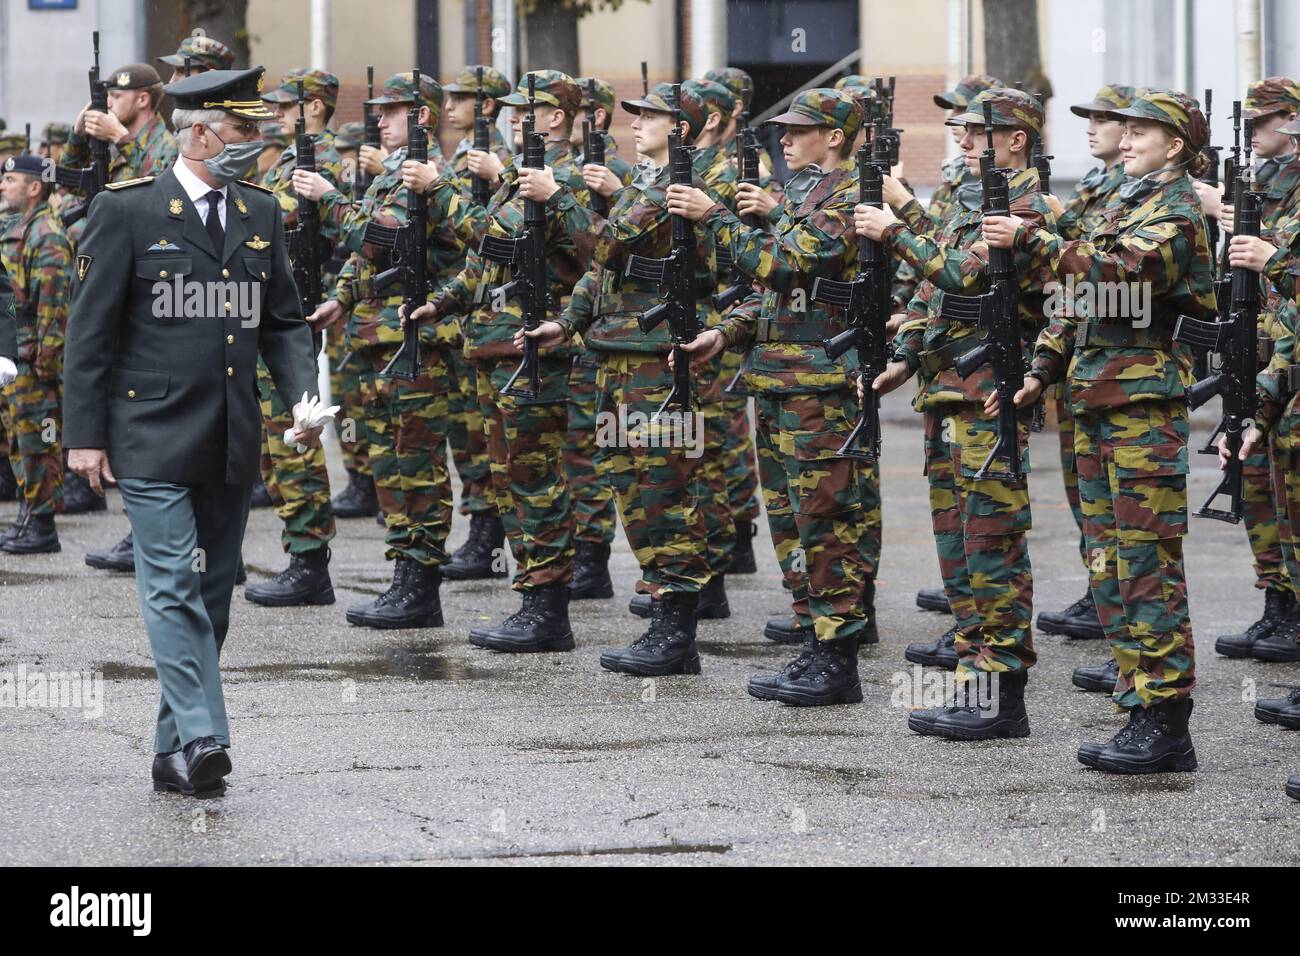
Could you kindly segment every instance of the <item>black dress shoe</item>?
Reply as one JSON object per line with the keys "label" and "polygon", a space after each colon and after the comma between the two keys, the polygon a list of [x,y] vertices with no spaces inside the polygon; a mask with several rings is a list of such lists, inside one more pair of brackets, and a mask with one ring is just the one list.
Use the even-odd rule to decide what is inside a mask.
{"label": "black dress shoe", "polygon": [[1113,694],[1119,675],[1119,664],[1112,654],[1103,664],[1081,666],[1073,670],[1071,679],[1073,685],[1087,691]]}
{"label": "black dress shoe", "polygon": [[905,659],[913,663],[949,670],[956,670],[958,663],[958,657],[955,647],[956,627],[954,626],[933,642],[916,642],[909,644],[905,651]]}
{"label": "black dress shoe", "polygon": [[165,754],[154,754],[152,770],[153,789],[158,792],[173,792],[191,796],[195,791],[188,778],[186,758],[184,752],[180,750]]}
{"label": "black dress shoe", "polygon": [[109,548],[99,551],[87,552],[84,557],[85,564],[93,568],[128,573],[134,573],[133,537],[130,531],[124,538]]}
{"label": "black dress shoe", "polygon": [[1300,708],[1300,687],[1296,687],[1290,691],[1286,697],[1278,698],[1270,698],[1257,700],[1254,710],[1255,718],[1263,723],[1276,724],[1281,713],[1291,708]]}
{"label": "black dress shoe", "polygon": [[336,601],[328,568],[330,556],[329,547],[320,547],[310,551],[290,554],[288,567],[268,581],[250,585],[244,591],[245,598],[258,605],[279,607],[331,605]]}
{"label": "black dress shoe", "polygon": [[63,499],[62,506],[64,514],[92,513],[105,511],[107,507],[106,498],[94,493],[86,479],[74,472],[65,469],[63,480]]}
{"label": "black dress shoe", "polygon": [[222,784],[222,779],[232,771],[231,763],[227,750],[215,741],[211,736],[194,739],[184,746],[184,754],[188,779],[195,793],[217,789]]}
{"label": "black dress shoe", "polygon": [[568,614],[569,591],[566,584],[554,584],[527,589],[522,592],[522,608],[495,627],[471,629],[469,636],[470,643],[476,646],[508,653],[529,653],[571,651],[575,645]]}
{"label": "black dress shoe", "polygon": [[1285,792],[1291,798],[1300,801],[1300,774],[1296,774],[1289,777],[1286,785]]}
{"label": "black dress shoe", "polygon": [[757,572],[756,560],[753,547],[753,540],[757,533],[757,528],[754,522],[743,519],[734,521],[736,536],[726,573],[731,574],[753,574]]}
{"label": "black dress shoe", "polygon": [[[696,616],[697,620],[729,618],[731,613],[725,587],[725,575],[714,575],[699,593],[699,602]],[[629,603],[629,613],[642,618],[651,618],[654,600],[650,594],[636,594]]]}
{"label": "black dress shoe", "polygon": [[1042,612],[1038,615],[1037,624],[1038,630],[1048,634],[1057,634],[1079,639],[1102,639],[1104,635],[1090,589],[1084,596],[1061,612]]}
{"label": "black dress shoe", "polygon": [[1194,771],[1197,767],[1197,761],[1188,726],[1193,704],[1190,696],[1154,703],[1147,707],[1137,707],[1129,710],[1129,723],[1099,750],[1089,747],[1087,754],[1082,747],[1077,758],[1095,769],[1118,774],[1141,774]]}
{"label": "black dress shoe", "polygon": [[814,641],[809,662],[800,672],[789,667],[779,676],[773,689],[772,699],[791,706],[828,706],[862,702],[863,696],[857,666],[858,640],[855,635],[832,640]]}
{"label": "black dress shoe", "polygon": [[640,676],[665,676],[675,674],[698,674],[702,670],[696,643],[696,615],[699,593],[664,592],[660,600],[653,602],[651,622],[647,631],[626,648],[602,652],[599,659],[600,666],[608,670]]}
{"label": "black dress shoe", "polygon": [[[1028,674],[1025,670],[998,672],[996,676],[998,700],[998,709],[996,714],[980,703],[946,707],[934,718],[929,733],[952,740],[975,741],[1003,738],[1021,738],[1031,735],[1024,698]],[[965,691],[969,693],[976,689],[970,686],[975,682],[967,681]],[[988,679],[981,676],[981,683],[988,687]]]}
{"label": "black dress shoe", "polygon": [[1222,656],[1234,659],[1247,659],[1252,657],[1255,643],[1274,634],[1295,611],[1294,597],[1289,590],[1269,588],[1265,592],[1263,615],[1242,633],[1227,635],[1217,638],[1215,644],[1215,651]]}
{"label": "black dress shoe", "polygon": [[924,589],[918,590],[916,597],[917,606],[924,610],[947,614],[951,614],[951,609],[944,588],[938,589]]}
{"label": "black dress shoe", "polygon": [[258,509],[271,507],[274,503],[263,481],[259,478],[253,485],[250,496],[250,509]]}
{"label": "black dress shoe", "polygon": [[378,513],[378,501],[373,479],[369,476],[354,472],[349,472],[349,481],[347,487],[331,501],[331,509],[336,518],[350,518],[373,517]]}
{"label": "black dress shoe", "polygon": [[12,554],[56,553],[61,550],[53,514],[33,514],[29,513],[24,515],[23,521],[19,527],[0,541],[0,551]]}
{"label": "black dress shoe", "polygon": [[575,552],[572,570],[572,580],[568,586],[570,600],[601,599],[611,598],[615,595],[609,571],[609,564],[611,549],[609,544],[579,541],[575,545]]}
{"label": "black dress shoe", "polygon": [[499,560],[504,553],[505,535],[503,523],[497,514],[475,513],[471,515],[469,535],[464,545],[452,554],[447,564],[442,567],[442,576],[449,580],[468,580],[502,578],[508,576],[504,560]]}

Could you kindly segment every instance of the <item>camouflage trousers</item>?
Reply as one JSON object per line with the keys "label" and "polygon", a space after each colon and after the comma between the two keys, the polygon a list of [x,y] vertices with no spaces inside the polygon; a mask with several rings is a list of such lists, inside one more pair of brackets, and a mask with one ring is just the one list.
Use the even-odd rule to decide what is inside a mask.
{"label": "camouflage trousers", "polygon": [[[862,631],[867,623],[861,604],[863,585],[876,571],[868,562],[862,540],[870,536],[868,510],[879,514],[878,480],[874,466],[851,458],[835,457],[857,418],[857,397],[847,389],[839,393],[799,394],[768,393],[756,396],[756,435],[760,476],[770,531],[786,585],[793,592],[793,607],[801,625],[814,627],[818,641],[849,637]],[[864,502],[863,484],[876,488],[874,502]]]}
{"label": "camouflage trousers", "polygon": [[293,424],[292,409],[285,405],[264,363],[258,359],[257,384],[263,424],[260,464],[262,479],[282,524],[282,545],[286,553],[303,553],[326,546],[335,536],[336,528],[331,504],[329,479],[324,448],[319,445],[300,452],[284,442],[283,435]]}
{"label": "camouflage trousers", "polygon": [[1275,497],[1275,509],[1284,567],[1288,582],[1300,581],[1300,542],[1297,538],[1297,531],[1300,527],[1300,414],[1293,408],[1294,398],[1270,435],[1269,448],[1272,469],[1271,484]]}
{"label": "camouflage trousers", "polygon": [[37,377],[29,363],[17,361],[18,378],[0,392],[0,419],[8,436],[8,461],[18,486],[18,500],[25,504],[28,513],[35,515],[53,514],[62,510],[63,466],[61,444],[61,399],[59,383],[50,384]]}
{"label": "camouflage trousers", "polygon": [[596,439],[602,450],[596,461],[613,489],[624,529],[645,581],[652,591],[698,592],[711,578],[706,513],[716,500],[700,466],[704,448],[703,414],[667,415],[657,423],[649,420],[668,395],[672,384],[665,353],[601,352],[597,381],[599,394]]}
{"label": "camouflage trousers", "polygon": [[1054,402],[1057,424],[1061,468],[1066,497],[1075,523],[1079,530],[1079,548],[1080,558],[1086,571],[1088,564],[1086,544],[1083,532],[1083,517],[1078,486],[1078,479],[1074,463],[1074,429],[1073,414],[1070,403],[1059,392]]}
{"label": "camouflage trousers", "polygon": [[[335,426],[340,443],[345,468],[349,473],[369,475],[368,447],[364,432],[365,414],[361,396],[362,359],[354,353],[349,359],[346,343],[345,321],[334,324],[327,332],[327,353],[330,359],[330,383],[332,403],[340,405],[340,411],[336,417]],[[340,367],[344,358],[348,358],[346,366]]]}
{"label": "camouflage trousers", "polygon": [[406,557],[425,565],[442,565],[447,559],[445,544],[452,518],[453,494],[446,457],[451,367],[447,349],[423,347],[420,374],[413,382],[380,373],[396,351],[394,347],[372,346],[356,354],[368,371],[361,379],[368,453],[380,508],[386,521],[386,558]]}
{"label": "camouflage trousers", "polygon": [[535,402],[501,394],[501,390],[520,363],[517,358],[475,361],[479,405],[485,426],[493,503],[501,517],[516,565],[512,587],[519,591],[571,582],[575,539],[575,517],[564,468],[556,466],[564,452],[565,435],[569,424],[569,408],[566,394],[572,360],[543,356],[539,361],[544,393]]}
{"label": "camouflage trousers", "polygon": [[1090,586],[1102,625],[1121,670],[1114,693],[1115,702],[1125,710],[1189,694],[1195,682],[1195,658],[1183,558],[1183,539],[1188,529],[1187,490],[1189,424],[1185,402],[1149,402],[1098,411],[1075,409],[1075,453],[1089,558]]}
{"label": "camouflage trousers", "polygon": [[726,383],[720,378],[721,362],[715,359],[708,368],[693,373],[693,386],[704,425],[703,456],[697,464],[711,492],[711,499],[704,508],[710,570],[715,575],[724,574],[730,565],[736,539],[736,531],[729,494],[727,448],[730,437],[730,413],[724,406],[722,388]]}
{"label": "camouflage trousers", "polygon": [[492,509],[488,499],[488,486],[491,480],[489,453],[475,365],[466,359],[461,348],[451,348],[449,352],[453,382],[453,391],[449,397],[448,440],[452,459],[461,483],[460,514],[489,513]]}
{"label": "camouflage trousers", "polygon": [[723,458],[727,495],[733,521],[757,521],[761,514],[755,443],[750,413],[750,397],[746,394],[733,394],[725,390],[743,364],[743,357],[730,350],[724,350],[721,355],[722,404],[727,416],[727,425],[723,448]]}
{"label": "camouflage trousers", "polygon": [[597,545],[610,545],[614,540],[616,517],[614,494],[606,473],[596,465],[602,451],[595,441],[597,419],[599,359],[591,352],[574,356],[569,377],[568,420],[563,452],[563,465],[566,483],[572,503],[576,540]]}
{"label": "camouflage trousers", "polygon": [[[925,465],[940,572],[957,626],[958,680],[967,679],[976,671],[1013,671],[1031,668],[1036,661],[1031,632],[1033,580],[1027,544],[1031,518],[1027,479],[1013,482],[995,478],[975,478],[997,439],[997,420],[985,414],[981,404],[951,401],[924,411]],[[1020,431],[1023,467],[1027,470],[1027,425],[1022,417]]]}
{"label": "camouflage trousers", "polygon": [[1257,588],[1292,589],[1291,580],[1286,572],[1278,524],[1279,517],[1273,485],[1273,474],[1269,449],[1266,443],[1243,462],[1243,478],[1244,520],[1254,561]]}

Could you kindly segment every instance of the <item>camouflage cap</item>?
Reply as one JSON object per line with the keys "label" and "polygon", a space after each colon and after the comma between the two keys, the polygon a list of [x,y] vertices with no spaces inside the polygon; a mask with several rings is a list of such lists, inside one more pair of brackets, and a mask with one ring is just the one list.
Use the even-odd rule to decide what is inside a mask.
{"label": "camouflage cap", "polygon": [[534,77],[534,96],[537,103],[563,109],[569,117],[573,116],[582,105],[583,95],[576,81],[567,74],[556,70],[536,70],[524,75],[514,93],[496,98],[504,105],[513,106],[528,106],[528,76]]}
{"label": "camouflage cap", "polygon": [[159,61],[174,67],[183,67],[188,56],[192,67],[211,70],[224,70],[231,69],[235,61],[235,55],[225,44],[211,37],[200,35],[185,37],[181,42],[176,54],[158,57]]}
{"label": "camouflage cap", "polygon": [[785,125],[818,125],[842,129],[847,139],[852,139],[862,126],[863,116],[862,109],[856,96],[851,91],[826,88],[817,88],[804,91],[795,96],[786,111],[765,121],[765,123]]}
{"label": "camouflage cap", "polygon": [[1288,77],[1276,76],[1252,83],[1248,86],[1246,99],[1243,105],[1244,114],[1256,118],[1277,113],[1289,114],[1300,112],[1300,85]]}
{"label": "camouflage cap", "polygon": [[708,112],[718,112],[723,118],[724,124],[733,114],[737,105],[737,97],[725,86],[715,81],[693,79],[685,82],[682,86],[689,96],[699,99],[706,109],[706,117]]}
{"label": "camouflage cap", "polygon": [[936,105],[945,109],[965,109],[979,93],[991,89],[1004,87],[1005,85],[1000,79],[986,74],[971,74],[962,78],[953,89],[934,95],[933,99]]}
{"label": "camouflage cap", "polygon": [[464,93],[475,94],[478,89],[477,70],[482,68],[482,84],[484,95],[495,99],[508,95],[511,89],[511,83],[505,75],[494,67],[486,65],[470,65],[458,72],[452,82],[443,86],[444,93]]}
{"label": "camouflage cap", "polygon": [[704,79],[719,83],[729,89],[738,100],[743,94],[743,90],[746,83],[753,89],[753,81],[749,74],[740,68],[732,67],[723,67],[709,70],[705,72]]}
{"label": "camouflage cap", "polygon": [[[594,113],[594,109],[599,108],[605,109],[607,114],[612,116],[615,108],[615,93],[612,84],[604,80],[593,77],[579,77],[576,81],[579,85],[583,98],[581,105]],[[590,92],[593,84],[595,93],[594,102]]]}
{"label": "camouflage cap", "polygon": [[50,144],[54,145],[67,144],[71,131],[71,125],[64,123],[50,122],[44,127],[40,141],[42,145]]}
{"label": "camouflage cap", "polygon": [[1300,136],[1300,118],[1296,118],[1277,128],[1277,132],[1288,135]]}
{"label": "camouflage cap", "polygon": [[[394,103],[413,103],[416,97],[412,70],[391,75],[385,82],[379,96],[364,101],[365,105],[382,105]],[[419,97],[422,105],[429,108],[434,116],[440,115],[443,99],[443,91],[441,86],[431,75],[421,72]]]}
{"label": "camouflage cap", "polygon": [[[691,138],[697,136],[704,127],[708,111],[703,101],[698,96],[698,81],[688,81],[680,85],[679,106],[683,120],[687,122]],[[637,114],[646,111],[672,113],[671,108],[673,84],[659,83],[652,87],[647,96],[642,99],[621,101],[624,110]],[[697,84],[693,90],[692,83]]]}
{"label": "camouflage cap", "polygon": [[0,154],[8,154],[22,152],[26,146],[26,138],[24,134],[11,131],[0,132]]}
{"label": "camouflage cap", "polygon": [[286,73],[277,87],[261,96],[262,101],[277,103],[292,103],[297,101],[297,82],[301,80],[303,87],[303,94],[306,99],[318,99],[328,108],[333,109],[337,104],[340,81],[338,77],[332,73],[321,70],[297,68]]}
{"label": "camouflage cap", "polygon": [[1035,135],[1041,134],[1044,120],[1043,109],[1037,98],[1023,91],[1005,87],[995,87],[978,93],[968,104],[965,112],[953,116],[945,121],[945,125],[956,126],[985,123],[984,104],[988,103],[991,107],[993,127],[1007,127],[1020,129]]}
{"label": "camouflage cap", "polygon": [[1111,111],[1112,115],[1127,118],[1151,120],[1161,123],[1173,130],[1177,136],[1182,137],[1193,150],[1200,151],[1208,143],[1208,125],[1197,100],[1181,92],[1157,88],[1140,88],[1135,92],[1133,101],[1129,107]]}
{"label": "camouflage cap", "polygon": [[134,90],[145,89],[162,83],[161,78],[155,68],[146,64],[130,64],[113,70],[106,79],[106,85],[109,90]]}
{"label": "camouflage cap", "polygon": [[1126,108],[1131,105],[1135,91],[1135,87],[1121,84],[1106,84],[1098,90],[1092,101],[1070,106],[1070,111],[1076,115],[1086,119],[1091,117],[1093,112],[1113,112],[1114,110]]}
{"label": "camouflage cap", "polygon": [[364,141],[365,135],[365,122],[355,121],[340,125],[335,134],[335,146],[337,150],[357,150]]}

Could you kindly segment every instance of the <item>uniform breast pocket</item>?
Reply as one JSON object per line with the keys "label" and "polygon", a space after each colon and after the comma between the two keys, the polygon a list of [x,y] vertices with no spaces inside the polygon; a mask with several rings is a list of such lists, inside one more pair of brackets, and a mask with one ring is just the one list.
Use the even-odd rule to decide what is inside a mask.
{"label": "uniform breast pocket", "polygon": [[135,274],[138,293],[146,297],[150,303],[145,320],[154,324],[179,324],[202,315],[205,299],[201,296],[194,296],[188,286],[193,267],[191,257],[174,255],[148,257],[136,259]]}
{"label": "uniform breast pocket", "polygon": [[265,282],[269,280],[271,273],[271,260],[265,257],[244,256],[243,262],[246,273],[251,279],[261,282]]}

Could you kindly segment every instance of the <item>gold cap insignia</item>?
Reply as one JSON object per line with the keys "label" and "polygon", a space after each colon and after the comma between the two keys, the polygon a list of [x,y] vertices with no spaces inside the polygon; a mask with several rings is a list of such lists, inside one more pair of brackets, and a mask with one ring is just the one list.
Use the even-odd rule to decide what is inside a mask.
{"label": "gold cap insignia", "polygon": [[130,74],[127,72],[122,72],[117,76],[116,82],[119,87],[125,87],[129,85],[130,81]]}
{"label": "gold cap insignia", "polygon": [[256,233],[252,239],[247,241],[243,244],[255,250],[260,251],[272,244],[268,241],[262,240]]}
{"label": "gold cap insignia", "polygon": [[242,198],[235,198],[235,205],[238,211],[242,214],[247,214],[248,210]]}
{"label": "gold cap insignia", "polygon": [[76,259],[77,273],[78,281],[84,281],[85,277],[92,262],[92,257],[88,255],[78,255]]}
{"label": "gold cap insignia", "polygon": [[183,205],[180,198],[172,198],[169,202],[169,212],[171,215],[178,216],[183,213]]}

